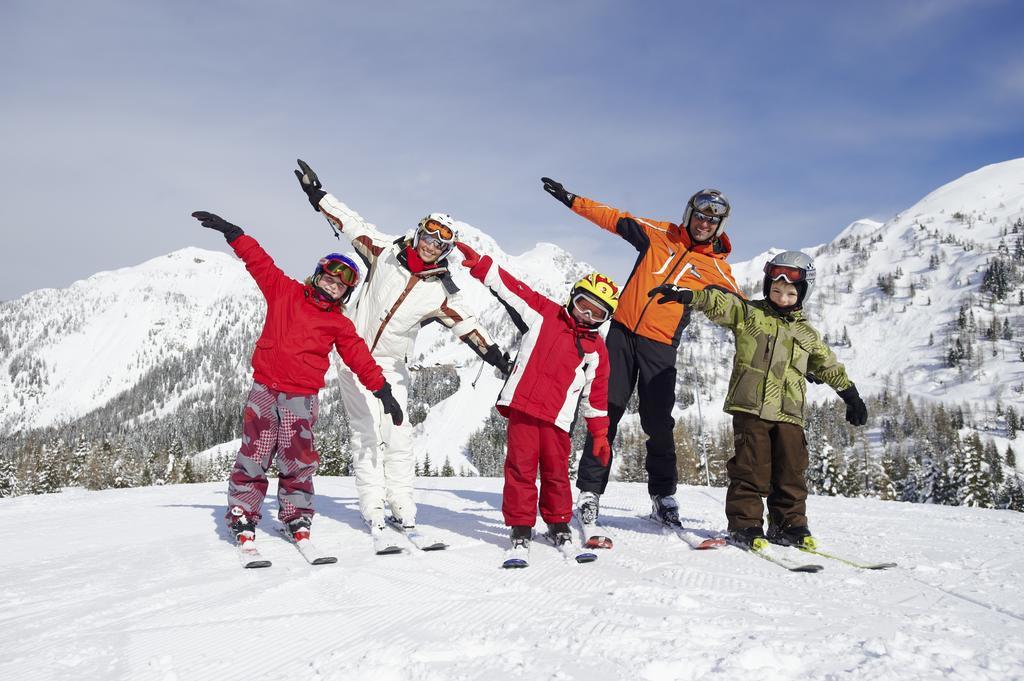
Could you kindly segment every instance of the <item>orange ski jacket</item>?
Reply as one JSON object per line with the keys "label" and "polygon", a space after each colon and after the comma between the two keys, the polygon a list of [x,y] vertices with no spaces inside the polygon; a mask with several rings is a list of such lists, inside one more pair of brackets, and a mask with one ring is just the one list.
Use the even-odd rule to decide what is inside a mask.
{"label": "orange ski jacket", "polygon": [[709,242],[694,244],[685,228],[672,223],[641,218],[577,195],[571,209],[609,232],[617,234],[634,246],[640,254],[620,295],[619,303],[613,318],[634,333],[649,339],[676,347],[690,318],[690,307],[674,304],[657,304],[657,297],[648,297],[648,292],[659,285],[670,284],[699,291],[707,286],[716,285],[744,297],[736,283],[726,259],[731,252],[731,242],[725,233]]}

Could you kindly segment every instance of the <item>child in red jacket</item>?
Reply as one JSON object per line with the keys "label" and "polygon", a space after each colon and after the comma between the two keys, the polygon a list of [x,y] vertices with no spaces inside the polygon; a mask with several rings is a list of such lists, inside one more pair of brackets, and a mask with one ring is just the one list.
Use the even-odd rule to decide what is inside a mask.
{"label": "child in red jacket", "polygon": [[303,284],[286,276],[253,238],[244,234],[242,229],[211,213],[199,211],[192,214],[205,227],[221,232],[244,264],[266,299],[267,311],[264,326],[251,359],[254,382],[244,408],[242,444],[229,479],[227,524],[240,546],[253,548],[254,534],[268,485],[266,474],[273,459],[278,467],[278,517],[298,543],[308,539],[313,511],[313,477],[320,459],[314,447],[312,430],[318,415],[318,392],[323,386],[332,348],[336,348],[345,364],[357,375],[361,383],[381,401],[383,410],[397,426],[404,418],[379,365],[373,360],[363,339],[358,336],[351,321],[343,314],[343,307],[359,279],[358,267],[350,258],[333,253],[320,260],[313,275]]}
{"label": "child in red jacket", "polygon": [[564,306],[536,292],[466,244],[456,243],[472,276],[487,285],[517,317],[517,327],[526,329],[512,371],[499,396],[496,409],[509,420],[502,509],[505,524],[511,528],[512,552],[518,552],[518,561],[508,566],[523,566],[537,516],[538,496],[536,485],[538,463],[540,468],[539,513],[548,526],[547,536],[555,545],[563,548],[573,540],[568,524],[572,514],[572,495],[568,472],[570,445],[569,432],[578,402],[594,444],[595,456],[607,462],[610,452],[607,436],[608,355],[604,342],[596,330],[616,309],[619,289],[613,281],[599,274],[591,274],[575,283]]}

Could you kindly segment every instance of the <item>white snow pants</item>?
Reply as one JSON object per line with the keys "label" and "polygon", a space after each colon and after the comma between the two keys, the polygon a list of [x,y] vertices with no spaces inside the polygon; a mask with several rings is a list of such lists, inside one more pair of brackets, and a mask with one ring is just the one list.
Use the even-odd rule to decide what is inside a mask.
{"label": "white snow pants", "polygon": [[403,411],[404,419],[401,426],[394,426],[390,415],[384,413],[381,402],[362,386],[352,372],[342,366],[339,371],[340,384],[343,400],[353,433],[353,465],[360,511],[365,520],[372,525],[382,524],[385,516],[385,501],[390,508],[391,513],[406,525],[415,525],[416,508],[413,498],[415,461],[412,450],[412,428],[409,422],[408,407],[408,393],[412,378],[404,365],[381,362],[385,378],[391,386],[393,395]]}

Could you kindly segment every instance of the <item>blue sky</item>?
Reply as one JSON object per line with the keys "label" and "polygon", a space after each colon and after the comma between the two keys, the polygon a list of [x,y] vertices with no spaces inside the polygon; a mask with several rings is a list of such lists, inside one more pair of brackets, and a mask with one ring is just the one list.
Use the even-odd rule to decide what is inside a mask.
{"label": "blue sky", "polygon": [[677,221],[688,195],[705,185],[720,188],[732,199],[734,259],[746,259],[772,246],[798,248],[827,241],[858,217],[886,219],[945,182],[984,165],[1024,155],[1024,6],[1010,0],[943,0],[931,2],[453,2],[66,2],[6,0],[0,4],[0,148],[0,224],[4,245],[0,300],[46,286],[62,287],[97,271],[128,266],[188,245],[221,250],[225,244],[187,216],[195,209],[211,210],[252,232],[294,277],[305,275],[319,255],[336,247],[323,220],[311,211],[290,172],[297,156],[309,161],[333,193],[388,232],[400,234],[428,212],[442,211],[487,231],[513,254],[550,240],[620,279],[627,275],[635,257],[629,246],[568,212],[539,188],[541,175],[555,177],[572,191],[647,217]]}

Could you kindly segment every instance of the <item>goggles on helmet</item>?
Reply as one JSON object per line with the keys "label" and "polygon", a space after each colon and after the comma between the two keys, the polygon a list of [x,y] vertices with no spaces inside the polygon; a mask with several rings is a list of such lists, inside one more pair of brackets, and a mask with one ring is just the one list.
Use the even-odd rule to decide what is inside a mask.
{"label": "goggles on helmet", "polygon": [[434,221],[427,221],[421,228],[421,233],[425,236],[431,236],[438,240],[439,243],[446,244],[453,243],[455,235],[453,231],[450,227],[440,224]]}
{"label": "goggles on helmet", "polygon": [[581,292],[572,297],[571,301],[573,309],[581,318],[588,319],[593,323],[597,325],[602,324],[610,318],[611,314],[603,302],[592,296]]}
{"label": "goggles on helmet", "polygon": [[765,274],[770,280],[774,281],[781,278],[792,284],[796,284],[805,280],[807,275],[806,270],[800,268],[774,264],[770,262],[765,265],[764,270]]}
{"label": "goggles on helmet", "polygon": [[350,287],[355,285],[359,278],[359,273],[347,263],[341,260],[334,259],[322,258],[319,262],[321,271],[341,280],[341,282]]}
{"label": "goggles on helmet", "polygon": [[717,216],[720,222],[721,218],[729,214],[729,205],[727,200],[720,193],[699,193],[693,197],[691,204],[695,213],[702,213],[706,215]]}

